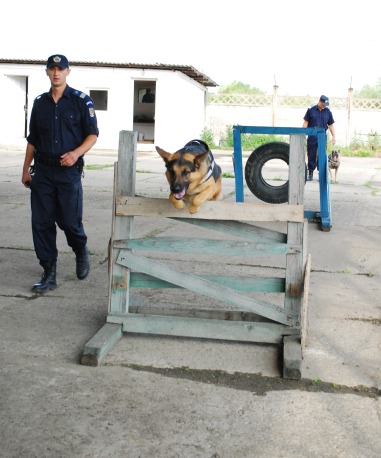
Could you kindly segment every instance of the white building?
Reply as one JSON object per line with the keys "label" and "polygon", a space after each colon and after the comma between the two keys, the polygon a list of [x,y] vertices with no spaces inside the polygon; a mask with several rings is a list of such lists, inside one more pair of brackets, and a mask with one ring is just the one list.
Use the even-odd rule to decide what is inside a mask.
{"label": "white building", "polygon": [[[199,138],[205,125],[206,115],[207,88],[218,86],[215,82],[191,66],[184,66],[157,64],[152,65],[140,64],[69,61],[71,72],[67,80],[69,86],[86,93],[94,99],[100,133],[96,148],[118,149],[119,135],[120,130],[132,130],[138,132],[139,150],[152,150],[156,144],[167,150],[174,151],[180,148],[189,140]],[[49,90],[50,82],[45,72],[46,61],[36,60],[0,59],[0,96],[1,100],[0,115],[0,144],[13,143],[17,140],[25,139],[29,132],[29,120],[33,102],[36,96]],[[155,96],[154,103],[142,103],[142,97],[148,87]]]}

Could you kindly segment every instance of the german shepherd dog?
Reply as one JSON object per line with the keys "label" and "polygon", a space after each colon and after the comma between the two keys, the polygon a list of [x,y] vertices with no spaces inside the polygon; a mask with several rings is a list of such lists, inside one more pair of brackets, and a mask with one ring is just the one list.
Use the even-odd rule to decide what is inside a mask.
{"label": "german shepherd dog", "polygon": [[[340,151],[338,150],[334,150],[331,154],[328,159],[330,178],[332,184],[334,182],[337,183],[337,180],[338,170],[340,166]],[[334,181],[333,178],[333,174],[334,176]]]}
{"label": "german shepherd dog", "polygon": [[221,197],[222,189],[222,175],[221,168],[215,162],[208,145],[203,140],[192,140],[183,147],[174,153],[167,152],[156,145],[156,150],[163,159],[166,167],[166,177],[170,187],[170,192],[169,199],[175,208],[180,210],[186,208],[183,199],[190,201],[189,210],[191,214],[197,213],[202,203],[209,200],[216,200]]}

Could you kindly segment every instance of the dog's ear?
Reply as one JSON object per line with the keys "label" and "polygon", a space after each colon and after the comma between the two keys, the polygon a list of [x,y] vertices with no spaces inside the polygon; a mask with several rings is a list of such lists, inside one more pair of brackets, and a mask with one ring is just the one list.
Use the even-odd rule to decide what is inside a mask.
{"label": "dog's ear", "polygon": [[206,151],[206,152],[199,154],[196,156],[195,157],[194,162],[197,168],[198,167],[199,167],[201,163],[205,161],[209,153],[209,151]]}
{"label": "dog's ear", "polygon": [[162,157],[165,162],[169,162],[171,160],[172,154],[167,152],[159,147],[157,146],[155,147],[160,156]]}

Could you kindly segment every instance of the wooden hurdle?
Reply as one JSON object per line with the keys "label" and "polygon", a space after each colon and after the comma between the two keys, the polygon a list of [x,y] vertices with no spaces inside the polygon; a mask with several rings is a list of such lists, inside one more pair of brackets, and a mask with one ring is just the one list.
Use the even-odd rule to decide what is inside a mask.
{"label": "wooden hurdle", "polygon": [[[109,311],[105,325],[85,346],[81,360],[81,364],[97,366],[125,332],[274,344],[283,349],[283,378],[301,379],[302,351],[307,339],[307,311],[310,258],[307,254],[307,221],[304,217],[304,135],[290,135],[289,188],[289,203],[284,205],[261,204],[214,201],[203,204],[197,214],[192,215],[186,210],[181,211],[174,209],[168,199],[135,197],[136,154],[137,132],[120,131],[118,161],[115,165],[114,188],[114,199],[110,251]],[[201,253],[224,257],[235,256],[284,255],[286,263],[284,278],[262,278],[223,276],[200,276],[182,272],[162,262],[142,255],[146,250],[153,252],[157,251]],[[175,288],[183,288],[217,300],[229,306],[229,310],[198,310],[193,308],[178,310],[159,309],[146,304],[137,307],[134,301],[133,288]],[[133,238],[132,232],[135,216],[145,216],[155,218],[169,218],[210,229],[224,235],[223,240],[188,238],[185,245],[183,238],[169,237],[155,237]],[[284,292],[284,304],[280,306],[244,294],[244,292]],[[287,234],[255,226],[252,222],[287,222]],[[234,240],[229,240],[229,236],[234,236]]]}

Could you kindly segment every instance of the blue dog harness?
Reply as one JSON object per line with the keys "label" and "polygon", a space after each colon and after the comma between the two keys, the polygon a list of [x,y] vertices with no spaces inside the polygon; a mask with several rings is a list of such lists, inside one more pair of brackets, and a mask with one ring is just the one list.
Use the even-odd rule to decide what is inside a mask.
{"label": "blue dog harness", "polygon": [[212,175],[215,180],[216,181],[219,176],[219,171],[218,167],[214,166],[216,165],[212,154],[211,151],[208,155],[208,157],[210,161],[210,163],[207,174],[205,176],[201,182],[202,183],[206,182]]}
{"label": "blue dog harness", "polygon": [[213,176],[216,181],[220,175],[221,171],[219,166],[217,166],[214,160],[214,157],[207,144],[200,140],[193,140],[189,142],[180,150],[177,152],[186,152],[188,151],[194,154],[196,152],[199,154],[209,151],[208,157],[210,164],[207,173],[203,179],[200,183],[206,182],[209,178]]}

